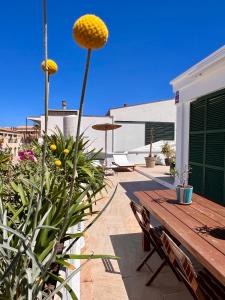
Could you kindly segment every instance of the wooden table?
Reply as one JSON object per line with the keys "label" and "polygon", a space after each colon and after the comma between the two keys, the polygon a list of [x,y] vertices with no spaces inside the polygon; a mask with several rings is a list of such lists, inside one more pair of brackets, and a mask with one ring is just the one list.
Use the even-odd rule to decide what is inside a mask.
{"label": "wooden table", "polygon": [[225,286],[225,207],[224,207],[196,194],[193,194],[193,201],[191,205],[179,205],[176,201],[176,195],[174,190],[153,190],[151,191],[139,191],[134,193],[144,207],[179,241],[187,250]]}

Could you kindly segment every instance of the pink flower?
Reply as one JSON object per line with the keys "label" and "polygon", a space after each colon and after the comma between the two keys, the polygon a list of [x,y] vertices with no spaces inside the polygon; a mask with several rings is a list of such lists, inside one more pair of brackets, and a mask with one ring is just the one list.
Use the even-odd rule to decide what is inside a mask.
{"label": "pink flower", "polygon": [[32,150],[23,150],[25,151],[20,151],[18,152],[19,158],[20,160],[24,161],[26,160],[37,161],[36,158],[33,153]]}

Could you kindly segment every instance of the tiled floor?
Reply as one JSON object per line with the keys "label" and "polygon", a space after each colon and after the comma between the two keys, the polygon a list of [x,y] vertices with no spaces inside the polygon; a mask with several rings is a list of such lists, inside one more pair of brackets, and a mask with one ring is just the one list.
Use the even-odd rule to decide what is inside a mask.
{"label": "tiled floor", "polygon": [[149,177],[150,178],[154,177],[156,181],[157,181],[160,183],[164,182],[164,184],[167,183],[168,188],[171,188],[174,184],[174,177],[170,175],[170,168],[169,166],[165,166],[157,165],[153,168],[146,168],[146,166],[137,166],[136,169],[138,171],[142,174]]}
{"label": "tiled floor", "polygon": [[[131,211],[129,204],[129,197],[134,199],[133,192],[138,190],[155,189],[164,188],[155,182],[136,172],[120,172],[113,176],[107,176],[113,186],[119,183],[117,191],[113,200],[105,212],[90,229],[85,239],[86,245],[82,252],[89,253],[92,251],[96,254],[109,254],[121,257],[118,261],[112,260],[92,260],[81,270],[81,300],[123,300],[127,299],[134,300],[185,300],[192,299],[183,284],[179,282],[168,267],[164,269],[150,287],[146,287],[145,283],[149,278],[151,274],[144,268],[140,272],[136,272],[136,266],[145,254],[142,250],[141,243],[141,231]],[[160,260],[155,253],[150,262],[153,270],[158,266]],[[107,197],[110,195],[111,189],[109,189],[105,198],[97,203],[96,209],[101,209],[107,201]]]}

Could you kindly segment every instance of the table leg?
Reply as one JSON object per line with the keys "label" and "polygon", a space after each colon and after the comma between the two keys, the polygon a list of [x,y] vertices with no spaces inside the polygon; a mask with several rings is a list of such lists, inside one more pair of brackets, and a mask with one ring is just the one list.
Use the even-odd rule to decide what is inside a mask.
{"label": "table leg", "polygon": [[[149,238],[143,231],[142,234],[142,247],[144,251],[149,251],[151,250],[151,246],[149,242]],[[149,223],[150,221],[150,213],[149,215]]]}
{"label": "table leg", "polygon": [[144,251],[150,251],[151,249],[150,243],[149,243],[148,239],[147,239],[145,234],[143,232],[142,241],[142,246]]}

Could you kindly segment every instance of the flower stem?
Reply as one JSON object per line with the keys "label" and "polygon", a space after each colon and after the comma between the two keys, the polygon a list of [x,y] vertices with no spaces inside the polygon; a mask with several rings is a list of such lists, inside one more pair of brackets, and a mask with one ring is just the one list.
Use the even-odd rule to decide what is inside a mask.
{"label": "flower stem", "polygon": [[[82,89],[78,115],[77,128],[75,143],[74,155],[73,164],[72,179],[70,184],[69,197],[67,205],[67,212],[68,212],[72,198],[73,193],[74,189],[75,179],[76,181],[77,164],[79,148],[80,134],[81,122],[83,110],[83,107],[85,95],[87,81],[89,68],[91,55],[91,49],[88,49],[86,61],[86,63],[84,75]],[[66,225],[68,216],[65,213],[65,217],[64,228]],[[63,235],[64,233],[65,227],[64,229],[63,227]]]}
{"label": "flower stem", "polygon": [[76,175],[77,168],[78,150],[80,134],[81,120],[83,111],[83,107],[85,94],[87,80],[90,62],[91,53],[91,49],[88,49],[86,63],[84,77],[83,81],[81,97],[80,102],[78,118],[77,125],[77,129],[76,136],[74,153],[73,168],[72,179],[70,187],[70,194],[69,192],[70,198],[72,195],[74,186]]}
{"label": "flower stem", "polygon": [[[77,165],[78,151],[80,132],[82,114],[83,110],[83,106],[85,94],[87,80],[91,54],[91,49],[88,49],[84,76],[81,96],[79,110],[77,126],[77,128],[74,153],[73,168],[72,178],[70,183],[70,187],[68,199],[66,206],[65,217],[60,231],[58,235],[55,240],[55,245],[61,241],[61,240],[64,236],[66,232],[68,224],[68,214],[70,206],[72,199],[74,188],[74,182],[75,184]],[[57,247],[55,246],[47,263],[45,266],[45,270],[40,277],[43,278],[47,273],[48,269],[55,258],[56,252]]]}
{"label": "flower stem", "polygon": [[[43,195],[44,186],[45,178],[45,166],[47,147],[47,140],[48,120],[48,112],[49,92],[49,76],[47,68],[45,70],[45,90],[44,99],[45,121],[45,125],[43,141],[42,152],[42,156],[41,177],[41,184],[40,195],[36,204],[36,209],[34,217],[34,221],[33,228],[36,228],[38,219],[38,215],[40,208]],[[47,66],[48,53],[48,49],[47,28],[47,9],[46,0],[43,0],[43,12],[44,32],[44,52],[45,66]]]}

